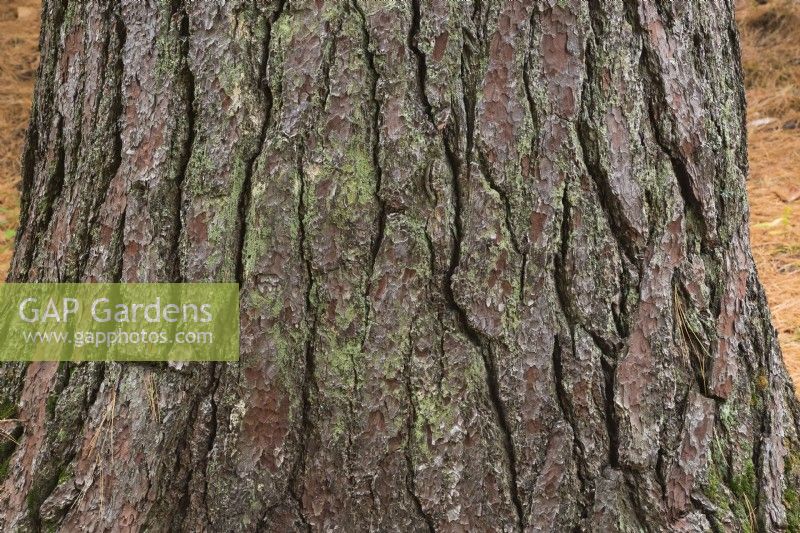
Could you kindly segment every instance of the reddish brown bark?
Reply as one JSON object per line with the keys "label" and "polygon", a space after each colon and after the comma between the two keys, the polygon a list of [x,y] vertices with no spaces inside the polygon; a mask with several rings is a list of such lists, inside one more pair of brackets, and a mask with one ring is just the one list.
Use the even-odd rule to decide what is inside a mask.
{"label": "reddish brown bark", "polygon": [[0,487],[0,529],[42,530],[438,530],[629,531],[784,530],[800,527],[798,409],[748,247],[743,89],[732,3],[645,0],[485,1],[407,0],[397,1],[63,2],[44,2],[41,66],[24,163],[23,214],[10,281],[238,281],[241,285],[241,363],[208,365],[62,364],[5,365],[0,370],[0,399],[21,421],[10,428],[19,444],[0,448],[6,471]]}

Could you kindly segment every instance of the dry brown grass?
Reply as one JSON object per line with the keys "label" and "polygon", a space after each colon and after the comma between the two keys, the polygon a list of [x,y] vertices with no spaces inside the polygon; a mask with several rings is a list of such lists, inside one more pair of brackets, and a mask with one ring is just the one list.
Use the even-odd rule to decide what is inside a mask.
{"label": "dry brown grass", "polygon": [[31,96],[38,59],[39,0],[0,0],[0,280],[4,280],[10,260],[19,211],[19,198],[18,187],[20,172],[20,158],[31,102]]}
{"label": "dry brown grass", "polygon": [[750,164],[749,194],[750,200],[752,245],[760,276],[767,292],[773,319],[777,329],[787,365],[795,383],[800,382],[800,4],[786,0],[772,0],[763,6],[746,0],[737,12],[737,16],[743,43],[743,57],[748,103],[748,125]]}
{"label": "dry brown grass", "polygon": [[[800,57],[800,5],[790,0],[771,0],[765,5],[757,5],[753,0],[742,0],[737,15],[743,40],[743,58],[747,87],[751,174],[749,184],[753,249],[761,278],[765,286],[787,364],[796,384],[800,382],[800,216]],[[39,0],[0,0],[0,280],[5,279],[18,216],[19,161],[29,110],[37,59]]]}

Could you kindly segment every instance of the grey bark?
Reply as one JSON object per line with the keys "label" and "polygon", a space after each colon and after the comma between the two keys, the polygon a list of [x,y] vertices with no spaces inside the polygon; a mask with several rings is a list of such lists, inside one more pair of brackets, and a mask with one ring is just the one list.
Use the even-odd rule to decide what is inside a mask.
{"label": "grey bark", "polygon": [[800,528],[798,409],[751,256],[747,229],[745,105],[732,1],[592,0],[480,0],[80,1],[44,2],[40,69],[24,162],[22,218],[10,281],[238,281],[241,285],[241,363],[174,366],[135,364],[7,364],[0,367],[0,402],[14,440],[0,446],[0,530],[284,531],[288,530],[771,531]]}

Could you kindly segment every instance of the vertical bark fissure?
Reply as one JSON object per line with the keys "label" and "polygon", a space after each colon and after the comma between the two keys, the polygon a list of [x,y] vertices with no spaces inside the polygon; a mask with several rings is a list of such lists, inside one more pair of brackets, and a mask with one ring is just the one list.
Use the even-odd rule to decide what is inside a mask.
{"label": "vertical bark fissure", "polygon": [[634,477],[636,474],[627,469],[623,469],[623,475],[624,483],[628,498],[632,505],[634,514],[641,530],[649,533],[654,530],[650,525],[653,521],[648,512],[644,507],[641,500]]}
{"label": "vertical bark fissure", "polygon": [[461,74],[463,89],[463,100],[466,116],[466,153],[464,158],[457,157],[451,144],[451,136],[457,137],[458,131],[453,131],[454,125],[451,121],[441,133],[442,143],[451,175],[451,185],[454,203],[454,242],[451,252],[450,262],[443,287],[445,299],[450,310],[454,312],[457,324],[462,332],[478,351],[483,361],[489,398],[494,412],[498,429],[501,431],[508,472],[508,490],[515,510],[518,530],[525,530],[525,518],[524,509],[518,493],[516,452],[505,406],[500,393],[500,386],[495,364],[491,341],[470,324],[466,311],[458,304],[453,287],[453,278],[460,262],[463,239],[463,193],[460,181],[462,170],[466,169],[465,179],[469,181],[474,128],[472,112],[467,93],[465,54],[469,54],[465,40],[461,56]]}
{"label": "vertical bark fissure", "polygon": [[[699,393],[707,398],[716,399],[710,391],[708,374],[711,367],[709,347],[704,346],[701,338],[688,322],[685,316],[686,311],[689,307],[691,300],[685,293],[685,289],[679,281],[677,273],[673,277],[672,285],[673,289],[674,318],[673,337],[677,328],[677,335],[686,348],[688,356],[688,366]],[[678,338],[673,340],[678,346]],[[702,332],[704,336],[708,336],[706,332]]]}
{"label": "vertical bark fissure", "polygon": [[476,147],[478,163],[481,169],[481,173],[484,177],[485,181],[489,188],[497,194],[504,209],[504,223],[509,234],[511,244],[514,251],[521,256],[523,253],[512,223],[512,208],[508,194],[496,182],[492,174],[492,172],[485,155],[481,149]]}
{"label": "vertical bark fissure", "polygon": [[[454,153],[446,132],[442,136],[442,142],[452,178],[453,197],[455,216],[455,237],[450,256],[450,264],[447,270],[443,287],[445,299],[450,309],[455,315],[457,324],[466,337],[478,351],[483,362],[489,396],[496,419],[498,428],[501,432],[509,477],[508,488],[516,514],[518,530],[525,530],[525,516],[517,485],[517,464],[515,448],[505,406],[500,395],[500,383],[497,376],[493,357],[491,341],[470,324],[467,313],[456,300],[453,284],[453,277],[461,260],[461,247],[463,240],[463,213],[461,184],[459,178],[461,171],[461,163]],[[469,166],[468,159],[463,165]]]}
{"label": "vertical bark fissure", "polygon": [[[466,337],[477,349],[483,362],[486,375],[486,383],[498,428],[501,432],[509,477],[508,490],[515,510],[518,529],[523,530],[525,526],[523,507],[518,493],[517,480],[516,454],[505,408],[501,398],[493,358],[491,342],[470,324],[466,312],[457,302],[453,288],[453,278],[460,261],[463,232],[462,192],[459,177],[463,166],[469,168],[469,157],[472,147],[473,124],[466,94],[464,49],[462,50],[461,75],[464,86],[464,103],[467,116],[467,157],[463,159],[457,157],[451,144],[450,136],[457,136],[459,132],[452,130],[457,124],[449,123],[440,134],[442,145],[451,175],[454,204],[454,242],[443,286],[444,296],[450,310],[454,312],[457,324]],[[440,131],[435,122],[425,88],[425,82],[427,75],[426,58],[417,45],[420,17],[418,0],[412,2],[412,23],[409,38],[409,46],[417,59],[417,75],[418,91],[429,120],[436,131]]]}
{"label": "vertical bark fissure", "polygon": [[205,514],[207,524],[211,525],[211,514],[208,503],[209,474],[208,470],[210,458],[214,448],[216,439],[218,432],[218,422],[217,418],[218,410],[218,406],[216,396],[221,380],[222,375],[226,368],[226,365],[218,363],[211,363],[209,372],[211,375],[212,385],[209,393],[210,411],[209,435],[206,444],[206,454],[202,462],[203,476],[203,490],[202,494],[203,510]]}
{"label": "vertical bark fissure", "polygon": [[[295,165],[296,174],[299,184],[297,209],[296,213],[298,224],[298,255],[305,269],[306,285],[304,294],[305,312],[305,319],[307,330],[303,349],[304,365],[301,389],[301,407],[299,426],[297,430],[297,454],[288,477],[286,488],[288,497],[295,503],[297,515],[306,531],[311,531],[311,526],[305,514],[302,479],[305,474],[308,439],[312,430],[311,410],[312,406],[312,389],[315,385],[315,346],[318,318],[314,292],[317,287],[314,277],[306,224],[307,207],[306,196],[309,192],[304,167],[306,132],[304,132],[296,146]],[[322,66],[322,86],[321,107],[325,107],[330,94],[330,72],[335,58],[336,48],[336,35],[341,25],[341,20],[334,32],[334,37]],[[269,508],[263,514],[258,523],[265,528],[268,518],[273,509]]]}
{"label": "vertical bark fissure", "polygon": [[[54,204],[56,200],[61,194],[63,190],[65,179],[65,153],[63,124],[64,120],[63,116],[59,113],[57,121],[57,132],[56,137],[58,145],[56,157],[56,164],[53,173],[50,177],[44,192],[43,201],[46,205],[41,223],[33,229],[34,233],[32,244],[29,249],[26,272],[26,281],[33,281],[28,278],[29,270],[40,241],[40,236],[45,233],[51,221],[54,210]],[[54,281],[62,281],[58,279]]]}
{"label": "vertical bark fissure", "polygon": [[619,461],[619,450],[620,446],[619,433],[619,424],[615,406],[615,391],[617,362],[620,356],[621,342],[614,344],[601,337],[591,330],[584,329],[601,355],[599,359],[603,376],[603,399],[604,421],[608,435],[609,450],[608,465],[614,468],[621,468]]}
{"label": "vertical bark fissure", "polygon": [[[39,155],[40,128],[48,125],[55,106],[43,105],[54,99],[57,76],[56,67],[62,49],[58,46],[67,8],[67,3],[52,2],[52,21],[47,18],[47,5],[43,7],[42,30],[39,43],[40,49],[44,49],[47,30],[50,30],[51,41],[48,45],[50,57],[42,58],[37,74],[37,82],[34,94],[34,103],[27,133],[25,146],[21,162],[21,171],[20,226],[23,230],[18,232],[15,239],[16,250],[24,231],[37,231],[37,227],[27,228],[35,198],[31,196],[35,184],[37,161]],[[16,269],[16,278],[20,277],[21,272],[26,279],[33,256],[34,247],[30,247]],[[41,114],[45,117],[40,119]]]}
{"label": "vertical bark fissure", "polygon": [[[648,117],[656,143],[664,155],[668,158],[684,204],[684,211],[688,218],[696,220],[700,225],[701,249],[705,252],[708,246],[707,237],[707,223],[703,215],[701,203],[697,197],[691,183],[691,176],[686,163],[680,154],[676,154],[664,137],[659,126],[661,122],[658,117],[658,112],[652,100],[647,102]],[[651,87],[655,88],[657,93],[663,92],[663,87],[651,79]],[[645,44],[643,57],[648,57],[648,52]],[[646,72],[650,71],[643,64],[642,69]],[[665,98],[662,94],[661,98]]]}
{"label": "vertical bark fissure", "polygon": [[210,456],[214,448],[216,439],[218,432],[218,406],[216,398],[222,375],[226,367],[225,363],[215,363],[210,364],[209,372],[211,376],[212,385],[208,394],[210,405],[210,414],[209,433],[205,448],[206,452],[201,462],[203,474],[203,492],[202,496],[205,514],[207,523],[210,523],[210,514],[208,506],[208,484],[209,474],[208,469]]}
{"label": "vertical bark fissure", "polygon": [[[75,122],[74,135],[70,152],[72,163],[72,168],[68,169],[67,174],[71,177],[77,173],[81,152],[81,146],[83,142],[83,125],[82,120],[85,98],[83,98],[86,88],[86,62],[87,35],[83,35],[82,52],[78,57],[79,72],[76,84],[76,90],[70,105]],[[84,17],[88,17],[88,13],[81,13]]]}
{"label": "vertical bark fissure", "polygon": [[184,87],[184,99],[187,128],[186,136],[179,160],[175,186],[176,190],[176,196],[173,216],[176,224],[172,244],[172,251],[175,255],[173,276],[176,282],[183,282],[181,263],[180,245],[183,229],[183,221],[182,210],[184,185],[189,164],[192,154],[196,132],[195,125],[196,118],[194,105],[195,99],[195,77],[189,59],[190,22],[186,4],[182,2],[179,36],[181,43],[181,54],[183,63],[181,71],[181,76]]}
{"label": "vertical bark fissure", "polygon": [[[672,148],[661,126],[665,122],[659,119],[660,109],[670,109],[663,78],[656,51],[652,50],[652,45],[647,38],[648,32],[639,12],[636,0],[623,0],[627,19],[641,39],[641,53],[639,63],[639,69],[643,82],[647,82],[644,93],[656,96],[646,99],[647,118],[651,127],[653,138],[662,152],[669,161],[678,184],[680,193],[684,203],[684,212],[699,223],[701,249],[705,251],[709,245],[708,224],[704,217],[701,203],[695,192],[687,163],[682,155]],[[656,8],[661,6],[656,2]]]}
{"label": "vertical bark fissure", "polygon": [[519,285],[518,298],[519,302],[524,304],[524,297],[526,289],[527,271],[527,265],[528,253],[524,251],[521,255],[521,262],[519,278]]}
{"label": "vertical bark fissure", "polygon": [[[375,234],[372,239],[363,295],[364,307],[364,328],[361,345],[362,352],[364,351],[369,327],[369,322],[372,311],[370,297],[375,266],[380,249],[384,239],[387,216],[386,202],[381,195],[383,172],[380,160],[380,121],[381,107],[377,96],[378,84],[380,77],[375,65],[375,54],[371,47],[371,43],[366,15],[357,0],[353,0],[352,4],[361,21],[362,38],[362,46],[367,69],[370,75],[371,133],[371,161],[375,175],[375,186],[373,192],[374,199],[378,207],[375,224],[376,228]],[[358,385],[358,378],[355,361],[353,360],[354,354],[350,354],[354,375],[354,392]],[[332,59],[335,52],[335,46],[330,54]],[[328,68],[332,62],[331,58]]]}
{"label": "vertical bark fissure", "polygon": [[[110,113],[114,118],[114,146],[108,172],[99,181],[98,191],[93,199],[89,210],[87,228],[87,237],[84,251],[78,260],[77,277],[81,280],[85,278],[87,265],[94,242],[92,228],[96,227],[96,222],[102,205],[107,195],[111,182],[118,171],[122,163],[121,120],[123,110],[122,85],[122,76],[124,72],[124,66],[122,57],[127,33],[119,13],[108,7],[107,12],[110,27],[104,45],[103,55],[106,59],[105,69],[101,69],[101,83],[97,86],[105,88],[105,82],[108,77],[108,71],[113,67],[114,73],[120,80],[115,89],[110,107]],[[111,40],[112,32],[116,39],[117,48],[113,56],[111,56]],[[99,115],[103,95],[98,95],[95,111],[95,115]],[[115,65],[111,68],[110,63],[112,59],[116,60]]]}
{"label": "vertical bark fissure", "polygon": [[109,267],[108,269],[111,273],[110,281],[113,283],[121,283],[123,280],[123,267],[124,245],[124,231],[126,223],[127,213],[128,207],[126,206],[123,210],[122,214],[114,231],[114,236],[112,240],[111,250],[113,251],[113,256],[109,262]]}
{"label": "vertical bark fissure", "polygon": [[315,378],[315,349],[314,342],[316,337],[317,323],[317,311],[313,301],[312,295],[315,285],[311,260],[307,255],[306,212],[307,207],[305,202],[306,186],[306,180],[303,168],[304,151],[301,146],[297,161],[297,173],[300,184],[298,207],[298,231],[299,235],[298,244],[300,257],[306,268],[307,284],[305,295],[306,317],[308,331],[305,343],[304,358],[304,371],[301,395],[301,417],[298,435],[298,453],[287,484],[287,488],[290,496],[296,503],[298,515],[307,531],[311,531],[311,527],[305,515],[303,500],[301,477],[304,473],[306,464],[307,443],[311,429],[311,388]]}
{"label": "vertical bark fissure", "polygon": [[615,393],[615,381],[616,365],[610,361],[605,356],[601,356],[600,360],[604,378],[604,415],[609,442],[609,465],[614,468],[619,468],[619,450],[620,446],[619,433],[619,425],[616,413],[614,397]]}
{"label": "vertical bark fissure", "polygon": [[436,122],[429,99],[427,95],[426,85],[427,75],[427,59],[425,54],[420,50],[418,41],[421,19],[421,13],[420,0],[411,0],[411,22],[408,34],[407,44],[415,58],[416,64],[415,80],[419,99],[422,105],[427,118],[435,131],[437,128]]}
{"label": "vertical bark fissure", "polygon": [[455,213],[455,240],[444,285],[445,297],[449,307],[455,314],[459,327],[469,341],[476,347],[483,361],[489,398],[495,415],[498,429],[501,431],[509,476],[509,491],[516,514],[518,529],[525,530],[525,517],[522,504],[518,493],[516,453],[508,420],[508,415],[500,394],[500,386],[493,355],[491,341],[470,324],[467,313],[457,302],[453,287],[453,278],[460,261],[463,238],[463,221],[462,192],[459,180],[460,164],[450,147],[450,143],[445,134],[443,142],[451,173]]}
{"label": "vertical bark fissure", "polygon": [[619,249],[631,264],[641,267],[642,255],[636,246],[638,234],[632,227],[626,225],[623,217],[618,215],[625,209],[611,189],[606,175],[597,162],[591,159],[591,150],[587,133],[589,126],[583,119],[576,127],[582,161],[588,175],[594,183],[599,204],[605,220],[611,230],[610,235],[615,241]]}
{"label": "vertical bark fissure", "polygon": [[[536,105],[534,96],[532,92],[532,83],[530,72],[531,68],[530,59],[531,51],[535,50],[534,41],[535,31],[534,33],[536,9],[531,12],[529,23],[530,30],[529,49],[526,54],[522,67],[522,71],[523,87],[525,94],[528,110],[532,123],[532,127],[533,131],[538,132],[541,127],[541,120],[539,112]],[[538,143],[536,137],[531,137],[531,151],[533,160],[538,160]]]}
{"label": "vertical bark fissure", "polygon": [[[594,500],[594,492],[586,462],[586,454],[584,445],[580,438],[572,402],[570,396],[565,387],[564,382],[563,360],[564,350],[559,339],[559,335],[555,335],[552,357],[552,361],[557,403],[564,419],[571,428],[573,446],[572,453],[577,463],[577,473],[581,489],[578,503],[582,509],[582,516],[585,517]],[[575,353],[575,341],[573,332],[570,339],[572,353]]]}
{"label": "vertical bark fissure", "polygon": [[[110,188],[110,184],[119,171],[122,163],[122,151],[123,147],[122,134],[122,117],[124,109],[123,96],[124,72],[124,64],[123,55],[127,39],[127,29],[122,19],[121,13],[117,12],[115,17],[117,21],[117,36],[119,43],[119,50],[117,67],[118,83],[115,96],[116,100],[113,107],[119,115],[117,121],[117,130],[114,143],[115,155],[109,180],[105,189],[107,193]],[[127,211],[127,202],[114,231],[110,248],[113,255],[110,260],[108,269],[111,274],[111,281],[117,283],[122,281],[123,273],[124,233]]]}
{"label": "vertical bark fissure", "polygon": [[[489,343],[480,338],[480,334],[469,325],[465,311],[457,304],[452,288],[452,278],[458,265],[461,242],[461,201],[457,170],[460,166],[453,152],[446,132],[439,134],[452,177],[457,222],[455,227],[456,235],[448,271],[445,276],[444,288],[449,306],[455,311],[459,325],[472,343],[478,348],[485,365],[487,364],[486,353]],[[416,65],[415,78],[418,97],[426,117],[434,132],[440,132],[427,93],[427,57],[419,47],[419,35],[421,20],[421,11],[420,0],[411,0],[411,22],[408,34],[407,45],[415,59]],[[409,354],[409,375],[407,379],[408,395],[411,409],[408,425],[408,438],[406,456],[409,479],[408,490],[420,515],[424,520],[430,532],[436,530],[432,517],[424,509],[416,491],[415,476],[410,446],[413,427],[412,423],[416,418],[416,409],[411,388],[410,373],[411,354]],[[518,524],[522,530],[523,518],[522,508],[517,494],[516,479],[516,471],[513,446],[510,441],[510,434],[495,399],[499,399],[490,391],[500,427],[504,434],[506,452],[509,463],[509,472],[511,480],[510,493],[516,509]],[[435,247],[426,228],[425,237],[429,252],[431,276],[435,276]],[[443,365],[437,386],[440,391],[444,377]],[[490,381],[487,365],[487,383]],[[442,356],[445,349],[441,346]],[[444,364],[440,356],[440,365]]]}
{"label": "vertical bark fissure", "polygon": [[[525,95],[525,100],[530,118],[532,131],[537,132],[531,136],[530,143],[530,157],[531,161],[538,161],[540,156],[540,151],[539,142],[537,136],[541,128],[541,119],[539,110],[537,108],[534,96],[532,91],[531,68],[530,60],[532,51],[535,50],[534,42],[537,10],[532,9],[529,21],[530,34],[528,46],[522,66],[522,74],[523,88]],[[520,272],[520,281],[519,300],[524,303],[524,297],[527,278],[526,272],[529,248],[522,249],[522,264]],[[523,238],[528,242],[529,238],[523,234]],[[526,247],[530,244],[526,242]]]}
{"label": "vertical bark fissure", "polygon": [[[463,163],[466,175],[471,174],[471,162],[474,138],[474,133],[475,119],[474,115],[475,107],[474,103],[475,97],[474,93],[475,87],[467,81],[470,76],[469,69],[469,58],[471,55],[471,46],[469,40],[465,37],[461,52],[460,63],[460,71],[462,90],[462,103],[464,110],[465,125],[464,129],[465,141],[465,154],[462,154]],[[455,120],[455,125],[460,128],[459,120]],[[453,138],[457,138],[455,134]]]}
{"label": "vertical bark fissure", "polygon": [[[58,445],[48,439],[44,445],[44,450],[39,452],[44,459],[33,474],[33,481],[30,487],[26,498],[29,516],[33,530],[37,532],[42,531],[43,527],[48,530],[55,524],[49,520],[45,523],[41,515],[42,506],[54,492],[59,483],[59,478],[63,470],[67,468],[78,454],[78,450],[74,444],[69,442]],[[51,430],[46,439],[55,433],[57,441],[59,433],[68,430],[73,431],[77,428],[84,428],[88,418],[105,378],[105,364],[99,363],[98,373],[89,392],[89,401],[83,403],[73,423],[73,427],[65,428],[56,417],[47,422]],[[62,372],[61,381],[50,394],[60,395],[67,387],[71,378],[72,370],[69,363],[60,362],[58,372]],[[62,520],[69,510],[78,501],[72,501],[68,507],[61,510],[53,521],[57,522]],[[113,386],[116,392],[119,392],[119,381],[120,377]],[[112,431],[109,435],[113,445],[113,425]],[[113,469],[113,446],[111,446],[112,464]],[[123,367],[120,366],[120,376]]]}
{"label": "vertical bark fissure", "polygon": [[589,176],[595,184],[600,206],[611,230],[611,235],[617,243],[618,247],[625,255],[630,263],[642,269],[641,250],[637,249],[637,244],[642,237],[637,230],[628,224],[622,215],[624,208],[618,195],[612,190],[608,174],[599,163],[600,149],[598,142],[591,143],[591,126],[588,121],[590,107],[593,100],[589,98],[591,86],[599,81],[596,75],[594,64],[597,59],[595,54],[596,42],[600,34],[597,21],[592,15],[592,10],[598,11],[600,8],[598,0],[590,0],[590,17],[591,38],[587,37],[584,52],[584,81],[581,93],[581,113],[577,128],[577,135],[581,151],[582,160]]}
{"label": "vertical bark fissure", "polygon": [[[768,407],[772,388],[766,387],[759,391],[763,407],[760,415],[758,435],[754,436],[751,456],[751,460],[754,468],[757,485],[754,497],[753,508],[759,511],[764,488],[764,475],[762,458],[763,448],[770,434],[770,422],[773,415]],[[770,322],[765,299],[762,292],[759,299],[765,311],[760,313],[759,320],[764,341],[763,352],[763,370],[767,376],[768,383],[772,382],[775,378],[770,360],[774,349],[775,336],[774,329]]]}
{"label": "vertical bark fissure", "polygon": [[[219,380],[217,371],[218,363],[209,363],[208,372],[209,377],[206,385],[200,393],[194,396],[189,412],[188,420],[190,430],[196,425],[202,423],[199,416],[200,407],[204,398],[208,398],[211,406],[209,433],[203,456],[197,458],[198,462],[194,464],[192,460],[192,432],[188,433],[187,437],[181,441],[175,450],[176,477],[180,477],[180,468],[187,468],[186,479],[181,490],[181,495],[177,505],[174,510],[176,514],[174,523],[183,525],[188,513],[193,479],[196,473],[200,473],[207,478],[206,468],[208,461],[208,456],[212,448],[216,433],[216,405],[214,396]],[[206,489],[203,494],[204,500],[207,489],[207,479],[204,482]],[[186,464],[183,464],[182,458],[185,458]]]}
{"label": "vertical bark fissure", "polygon": [[267,76],[270,54],[272,27],[281,15],[287,0],[280,0],[274,14],[266,22],[266,35],[262,47],[259,66],[258,83],[262,90],[263,103],[264,108],[259,131],[254,151],[246,161],[244,176],[237,204],[238,216],[237,243],[235,264],[234,279],[242,286],[244,282],[244,250],[246,242],[248,212],[252,193],[252,177],[255,165],[266,143],[273,104],[273,96]]}
{"label": "vertical bark fissure", "polygon": [[455,214],[455,238],[451,253],[450,262],[443,286],[445,298],[449,308],[454,312],[458,326],[470,342],[476,347],[483,361],[490,400],[497,420],[497,425],[502,434],[509,477],[509,491],[515,510],[519,530],[525,530],[525,524],[523,508],[518,492],[517,479],[516,454],[504,404],[500,396],[498,381],[491,352],[491,343],[469,323],[466,311],[457,303],[453,288],[453,277],[460,261],[463,228],[462,221],[462,194],[459,181],[460,163],[452,151],[446,133],[443,137],[443,144],[452,178]]}
{"label": "vertical bark fissure", "polygon": [[[71,502],[66,508],[58,510],[57,516],[53,517],[44,525],[41,515],[41,508],[58,486],[61,473],[71,464],[77,454],[77,448],[69,441],[58,443],[58,438],[51,440],[47,438],[42,455],[44,459],[33,474],[33,481],[27,495],[29,517],[34,531],[41,531],[43,526],[49,527],[63,518],[75,502]],[[48,403],[48,411],[51,409],[50,402],[53,397],[56,403],[52,405],[53,411],[47,414],[47,423],[51,430],[47,437],[64,431],[74,431],[78,428],[83,428],[103,380],[104,369],[101,363],[99,374],[88,391],[88,401],[82,402],[75,418],[64,420],[59,418],[56,410],[58,399],[68,390],[73,371],[79,371],[68,362],[59,362],[59,380],[49,394]],[[20,438],[21,433],[13,438]]]}
{"label": "vertical bark fissure", "polygon": [[[509,416],[499,390],[500,386],[496,366],[494,354],[491,343],[487,342],[481,350],[481,354],[486,372],[487,385],[491,401],[497,418],[498,426],[502,433],[504,448],[509,471],[509,488],[511,499],[515,509],[519,530],[525,530],[526,524],[524,510],[518,491],[517,457],[511,429],[508,421]],[[480,334],[473,329],[471,335],[479,335],[473,341],[480,341]],[[466,314],[463,318],[466,322]],[[471,325],[466,326],[471,329]]]}
{"label": "vertical bark fissure", "polygon": [[[589,501],[580,501],[584,515],[592,502],[593,494],[586,494],[589,486],[589,477],[584,446],[582,442],[572,406],[572,402],[564,384],[563,361],[563,348],[559,339],[559,334],[555,334],[552,358],[553,376],[556,399],[565,422],[571,427],[573,445],[572,454],[576,461],[579,480],[581,487],[581,496],[589,496]],[[562,206],[562,217],[560,231],[560,250],[554,261],[553,280],[557,295],[560,310],[567,327],[573,358],[575,353],[575,329],[579,321],[575,315],[569,299],[566,261],[569,245],[569,219],[570,215],[569,192],[569,179],[564,181],[564,189],[561,200]]]}
{"label": "vertical bark fissure", "polygon": [[736,89],[738,100],[737,108],[739,112],[739,140],[738,144],[744,149],[737,151],[736,157],[737,164],[742,176],[749,176],[749,161],[747,155],[747,125],[746,98],[741,46],[738,29],[734,17],[731,17],[729,21],[728,33],[729,41],[731,45],[733,60],[731,61],[732,65],[735,70],[735,77],[738,82]]}
{"label": "vertical bark fissure", "polygon": [[[438,339],[438,347],[439,351],[437,359],[439,373],[436,383],[436,389],[441,396],[442,392],[442,387],[446,371],[445,364],[444,331],[444,324],[442,318],[442,310],[437,308],[436,317],[439,334]],[[430,294],[438,290],[437,285],[441,285],[441,279],[437,279],[436,256],[435,246],[431,237],[426,227],[424,234],[426,245],[428,252],[430,274],[430,278],[427,285],[427,289],[430,299]]]}
{"label": "vertical bark fissure", "polygon": [[414,347],[412,333],[416,316],[409,326],[407,336],[409,347],[404,364],[405,384],[405,390],[409,407],[406,425],[407,432],[404,453],[407,471],[406,482],[406,490],[413,503],[418,514],[424,521],[430,533],[435,531],[434,521],[430,514],[426,512],[416,491],[416,475],[414,467],[412,448],[414,431],[417,421],[417,408],[412,383],[413,357]]}
{"label": "vertical bark fissure", "polygon": [[[75,194],[81,184],[75,183],[75,179],[80,176],[80,167],[82,156],[82,147],[84,140],[84,110],[86,86],[87,55],[91,40],[88,36],[88,32],[84,32],[83,39],[81,45],[82,49],[76,58],[78,69],[75,92],[69,106],[71,112],[73,125],[70,129],[73,135],[73,139],[65,149],[69,152],[70,168],[65,168],[63,187],[67,186],[66,195],[60,195],[59,200],[77,204],[76,210],[80,213],[79,220],[83,221],[88,213],[86,204],[82,195]],[[64,257],[55,264],[59,282],[79,282],[81,278],[81,256],[85,255],[86,245],[89,233],[88,227],[79,227],[74,229],[74,234],[62,253]],[[60,271],[62,260],[67,271],[63,277]],[[76,15],[88,19],[88,13],[82,12]],[[93,131],[87,134],[91,147]],[[73,262],[75,256],[73,251],[77,251],[77,261]],[[98,113],[94,113],[92,117],[99,117]],[[90,208],[92,203],[91,198],[88,203]],[[81,8],[85,10],[86,6],[82,4]],[[93,124],[93,130],[98,126]]]}
{"label": "vertical bark fissure", "polygon": [[[111,30],[112,26],[116,32],[116,26],[112,24],[112,20],[116,22],[111,4],[105,6],[105,14],[108,19],[106,22],[110,25],[104,36],[102,51],[99,57],[104,58],[106,67],[110,58]],[[102,91],[95,96],[93,108],[93,116],[98,117],[101,111],[100,108],[103,98]],[[101,68],[98,73],[99,77],[97,87],[104,88],[109,73],[107,68]]]}
{"label": "vertical bark fissure", "polygon": [[713,509],[709,508],[707,504],[694,496],[690,496],[690,500],[694,508],[701,512],[708,522],[711,529],[712,533],[724,533],[716,514]]}
{"label": "vertical bark fissure", "polygon": [[[416,64],[415,78],[419,100],[422,106],[428,121],[441,142],[453,180],[458,180],[455,173],[458,164],[454,155],[451,150],[446,134],[439,134],[440,129],[437,124],[427,93],[426,83],[428,74],[427,67],[427,57],[419,47],[419,35],[421,20],[421,9],[420,0],[411,0],[411,12],[412,18],[409,30],[407,44],[415,58]],[[426,226],[424,234],[429,253],[429,265],[431,276],[435,276],[436,270],[436,248]],[[426,193],[436,206],[439,200],[438,194],[430,181],[431,168],[429,168],[426,183]],[[450,288],[452,273],[446,273],[445,288]],[[443,371],[438,385],[440,390],[444,372]],[[441,315],[436,315],[441,326]],[[444,364],[440,357],[440,364]],[[442,355],[445,350],[442,346]]]}
{"label": "vertical bark fissure", "polygon": [[[89,371],[95,374],[92,386],[89,390],[86,401],[83,404],[79,423],[79,427],[83,429],[91,411],[99,395],[100,388],[104,381],[105,377],[106,367],[106,363],[88,363],[91,365],[97,365],[89,368]],[[69,504],[66,508],[61,511],[59,520],[66,516],[75,504],[78,503],[78,498]],[[72,450],[68,456],[68,460],[63,463],[65,466],[71,463],[77,454],[77,450]],[[47,499],[45,498],[42,501],[42,503]],[[74,370],[79,372],[79,369]]]}

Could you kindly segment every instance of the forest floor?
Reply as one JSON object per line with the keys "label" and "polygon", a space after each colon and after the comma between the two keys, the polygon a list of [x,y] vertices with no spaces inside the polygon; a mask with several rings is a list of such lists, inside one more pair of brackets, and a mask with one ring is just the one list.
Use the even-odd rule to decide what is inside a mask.
{"label": "forest floor", "polygon": [[[795,383],[800,383],[800,55],[800,4],[787,0],[772,0],[762,6],[751,0],[742,0],[737,13],[743,44],[743,59],[747,89],[750,162],[749,190],[751,207],[751,230],[753,251],[761,279],[766,288],[774,322],[779,333],[784,355]],[[26,128],[38,56],[39,0],[0,0],[0,280],[4,279],[11,256],[19,209],[19,161]]]}
{"label": "forest floor", "polygon": [[748,0],[736,11],[743,44],[743,62],[747,95],[750,173],[748,186],[751,211],[750,220],[751,240],[760,278],[766,289],[774,324],[778,331],[784,357],[795,384],[800,384],[800,53],[800,4],[787,0],[772,0],[763,6]]}
{"label": "forest floor", "polygon": [[39,0],[0,0],[0,281],[5,278],[12,251],[19,211],[20,156],[25,135],[31,102],[31,98],[38,60],[38,47],[40,4]]}

